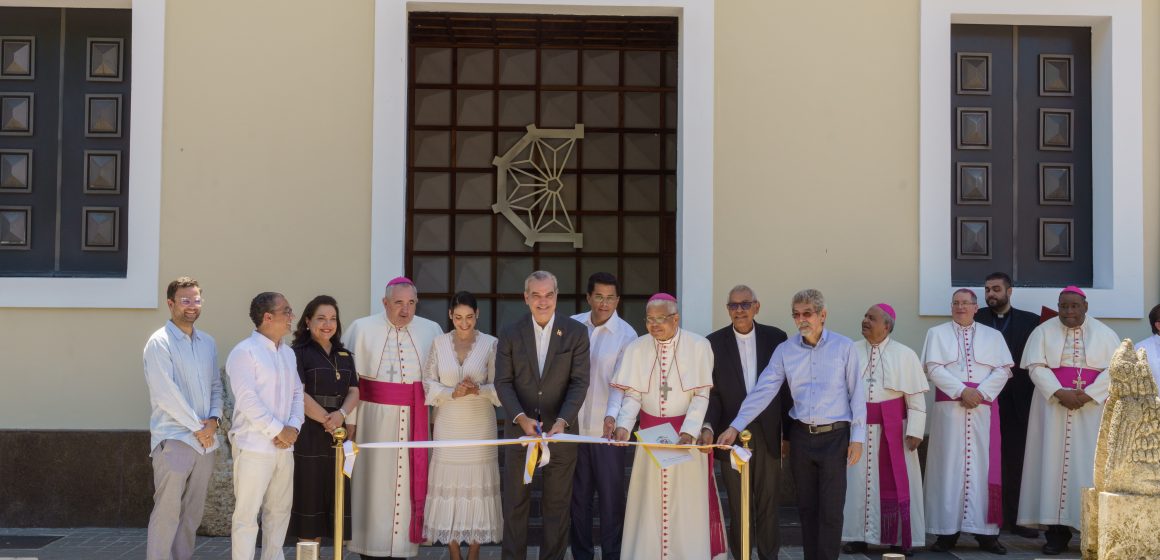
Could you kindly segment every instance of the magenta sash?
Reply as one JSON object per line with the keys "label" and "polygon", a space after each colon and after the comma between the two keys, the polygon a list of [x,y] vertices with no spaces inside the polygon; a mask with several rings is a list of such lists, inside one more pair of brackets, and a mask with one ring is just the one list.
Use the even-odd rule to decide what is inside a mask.
{"label": "magenta sash", "polygon": [[[384,382],[361,378],[359,382],[359,400],[378,404],[409,407],[411,411],[410,441],[429,441],[428,428],[428,416],[422,383],[398,383]],[[410,473],[411,520],[409,530],[409,538],[412,543],[422,544],[425,540],[422,534],[424,522],[425,505],[428,486],[428,457],[426,449],[408,449]]]}
{"label": "magenta sash", "polygon": [[[715,557],[728,551],[725,542],[725,534],[713,469],[713,453],[708,453],[708,495],[710,519],[710,537],[711,555]],[[686,415],[667,417],[654,416],[641,411],[639,415],[640,429],[647,429],[665,423],[671,424],[679,434]]]}
{"label": "magenta sash", "polygon": [[1052,370],[1063,389],[1076,389],[1075,382],[1077,378],[1083,379],[1083,386],[1086,387],[1092,384],[1102,372],[1099,370],[1087,368],[1066,367],[1052,368]]}
{"label": "magenta sash", "polygon": [[901,533],[901,547],[909,549],[912,545],[909,486],[904,447],[905,426],[903,422],[907,415],[907,409],[904,396],[887,401],[867,404],[867,425],[881,425],[881,446],[884,452],[879,454],[879,483],[881,514],[881,534],[882,544],[898,544],[897,539]]}
{"label": "magenta sash", "polygon": [[[989,461],[987,478],[988,482],[988,499],[986,519],[987,523],[1002,525],[1001,439],[1000,426],[1000,407],[994,405],[992,401],[984,400],[981,404],[988,405],[991,413],[989,436]],[[936,402],[960,401],[960,398],[952,398],[941,390],[936,389]],[[979,384],[972,382],[965,382],[964,385],[971,388],[977,388]]]}

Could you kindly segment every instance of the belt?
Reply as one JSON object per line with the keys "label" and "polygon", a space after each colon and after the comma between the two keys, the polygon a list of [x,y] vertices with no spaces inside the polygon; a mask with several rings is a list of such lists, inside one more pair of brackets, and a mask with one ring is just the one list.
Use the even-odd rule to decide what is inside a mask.
{"label": "belt", "polygon": [[797,423],[801,426],[806,429],[809,434],[814,435],[827,433],[849,427],[850,423],[849,421],[840,421],[828,424],[818,425],[809,424],[798,421]]}
{"label": "belt", "polygon": [[311,395],[312,398],[321,406],[325,408],[331,408],[336,409],[342,406],[345,396],[317,396]]}

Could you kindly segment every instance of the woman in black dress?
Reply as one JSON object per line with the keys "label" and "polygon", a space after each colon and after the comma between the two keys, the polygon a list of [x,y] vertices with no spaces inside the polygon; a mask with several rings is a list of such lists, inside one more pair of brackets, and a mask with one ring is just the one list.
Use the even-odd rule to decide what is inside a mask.
{"label": "woman in black dress", "polygon": [[[294,467],[293,502],[289,531],[301,540],[319,541],[322,536],[333,536],[334,522],[334,478],[335,456],[331,431],[345,424],[347,416],[352,414],[359,401],[358,380],[352,355],[341,343],[341,326],[337,301],[330,296],[320,295],[309,302],[298,323],[292,344],[297,360],[299,374],[304,386],[304,406],[307,419],[294,446]],[[344,540],[350,539],[350,487],[348,483],[344,500]]]}

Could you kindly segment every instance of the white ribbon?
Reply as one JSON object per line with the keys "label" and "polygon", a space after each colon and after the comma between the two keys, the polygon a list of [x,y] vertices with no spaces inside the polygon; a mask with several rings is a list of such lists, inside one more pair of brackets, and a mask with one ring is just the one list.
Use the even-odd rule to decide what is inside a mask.
{"label": "white ribbon", "polygon": [[[455,448],[512,445],[522,445],[527,447],[523,478],[525,485],[530,483],[534,473],[534,465],[542,468],[550,462],[550,443],[567,443],[633,446],[637,447],[684,448],[691,450],[698,450],[706,448],[725,448],[717,445],[685,445],[659,444],[637,441],[616,442],[600,437],[560,433],[542,437],[523,436],[517,439],[461,440],[379,442],[358,444],[347,440],[343,445],[345,458],[344,471],[347,477],[351,477],[356,457],[362,449],[414,449]],[[731,446],[730,461],[732,468],[739,471],[742,464],[750,461],[752,452],[739,446]]]}

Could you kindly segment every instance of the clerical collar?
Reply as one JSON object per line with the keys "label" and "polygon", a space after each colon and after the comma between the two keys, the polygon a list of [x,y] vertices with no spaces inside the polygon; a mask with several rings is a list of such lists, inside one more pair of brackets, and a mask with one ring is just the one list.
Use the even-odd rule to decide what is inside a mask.
{"label": "clerical collar", "polygon": [[[386,322],[389,328],[402,331],[403,330],[407,330],[411,324],[411,321],[401,327],[396,325],[390,320],[389,316],[384,313],[385,322]],[[412,320],[413,323],[413,317]]]}
{"label": "clerical collar", "polygon": [[952,321],[955,326],[957,330],[964,332],[968,331],[973,330],[975,323],[973,322],[966,326],[964,326]]}
{"label": "clerical collar", "polygon": [[756,331],[756,327],[754,326],[749,333],[741,333],[734,328],[733,331],[736,337],[744,339],[748,339],[754,336]]}
{"label": "clerical collar", "polygon": [[871,343],[867,339],[867,342],[871,347],[881,349],[890,342],[890,337],[888,334],[882,341],[877,344]]}
{"label": "clerical collar", "polygon": [[669,339],[664,341],[658,340],[654,338],[655,342],[659,345],[666,346],[670,346],[676,343],[679,337],[680,333],[680,329],[678,329],[674,336]]}

